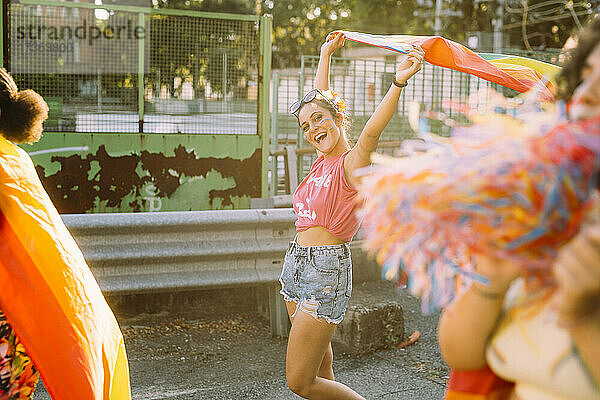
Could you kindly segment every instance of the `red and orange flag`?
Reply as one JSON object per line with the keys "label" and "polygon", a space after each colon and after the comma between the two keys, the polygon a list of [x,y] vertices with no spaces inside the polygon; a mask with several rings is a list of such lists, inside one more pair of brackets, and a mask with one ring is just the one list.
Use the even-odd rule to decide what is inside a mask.
{"label": "red and orange flag", "polygon": [[541,87],[544,97],[552,99],[552,84],[548,82],[559,70],[559,66],[523,57],[511,56],[496,54],[485,54],[479,55],[461,44],[439,36],[387,35],[377,35],[365,33],[348,31],[336,31],[343,33],[347,39],[405,54],[412,44],[420,46],[425,52],[425,61],[438,66],[470,74],[522,93],[539,86],[540,82],[545,82]]}

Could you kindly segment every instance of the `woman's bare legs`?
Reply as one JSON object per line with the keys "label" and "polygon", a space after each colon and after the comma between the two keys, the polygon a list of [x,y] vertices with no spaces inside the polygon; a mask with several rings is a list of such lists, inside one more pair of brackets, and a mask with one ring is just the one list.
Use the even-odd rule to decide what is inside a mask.
{"label": "woman's bare legs", "polygon": [[[335,380],[333,370],[333,352],[331,342],[329,342],[328,348],[323,357],[317,376],[331,380]],[[296,303],[292,302],[286,302],[286,306],[291,323],[293,324],[294,319],[293,315],[296,309]]]}
{"label": "woman's bare legs", "polygon": [[325,321],[318,320],[299,309],[294,318],[290,317],[295,313],[296,304],[292,302],[286,302],[292,325],[288,342],[286,361],[286,375],[289,388],[295,393],[305,398],[313,400],[328,399],[350,400],[365,399],[351,389],[340,383],[334,381],[332,368],[333,354],[330,342],[336,326]]}

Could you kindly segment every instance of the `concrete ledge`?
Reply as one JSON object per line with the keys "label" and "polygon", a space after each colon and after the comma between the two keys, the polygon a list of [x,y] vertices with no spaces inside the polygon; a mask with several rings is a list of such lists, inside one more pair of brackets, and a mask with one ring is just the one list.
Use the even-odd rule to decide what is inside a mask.
{"label": "concrete ledge", "polygon": [[404,339],[404,324],[403,311],[399,301],[399,296],[393,284],[386,282],[365,282],[354,287],[345,318],[336,330],[332,341],[336,350],[355,355],[370,353],[380,349],[390,348],[396,345]]}

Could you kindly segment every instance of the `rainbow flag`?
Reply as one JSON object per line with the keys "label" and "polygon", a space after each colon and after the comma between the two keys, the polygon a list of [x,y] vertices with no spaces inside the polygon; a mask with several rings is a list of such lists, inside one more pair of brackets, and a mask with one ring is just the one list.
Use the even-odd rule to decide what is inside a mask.
{"label": "rainbow flag", "polygon": [[438,66],[470,74],[522,93],[539,86],[539,82],[545,82],[545,87],[541,86],[543,96],[548,99],[552,98],[553,84],[549,82],[560,70],[559,66],[527,58],[488,53],[479,55],[459,43],[437,36],[387,35],[379,35],[341,30],[347,39],[405,54],[412,45],[421,46],[425,52],[425,61]]}
{"label": "rainbow flag", "polygon": [[40,373],[45,386],[53,400],[122,400],[131,399],[128,364],[122,334],[116,321],[79,249],[42,186],[31,160],[26,152],[0,136],[0,288],[0,307]]}

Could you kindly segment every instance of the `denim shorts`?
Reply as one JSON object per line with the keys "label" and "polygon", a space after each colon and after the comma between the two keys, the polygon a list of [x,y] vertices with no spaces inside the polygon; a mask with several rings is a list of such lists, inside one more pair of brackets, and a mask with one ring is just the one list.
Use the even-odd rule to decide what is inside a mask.
{"label": "denim shorts", "polygon": [[352,266],[349,243],[334,245],[303,247],[292,241],[289,245],[285,257],[280,280],[282,288],[280,292],[284,297],[284,301],[292,301],[298,304],[296,311],[301,310],[317,319],[337,324],[343,319],[352,290]]}

